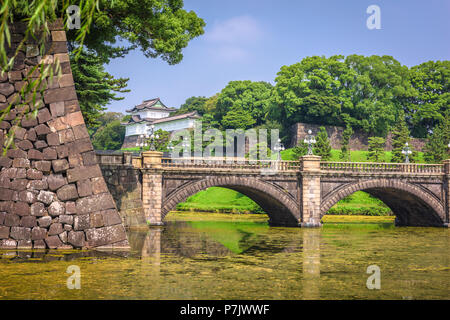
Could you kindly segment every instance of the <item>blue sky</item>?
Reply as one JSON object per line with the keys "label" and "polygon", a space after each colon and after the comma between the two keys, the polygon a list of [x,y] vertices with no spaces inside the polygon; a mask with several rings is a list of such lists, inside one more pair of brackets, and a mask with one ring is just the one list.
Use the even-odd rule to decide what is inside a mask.
{"label": "blue sky", "polygon": [[[124,58],[113,60],[105,69],[116,77],[128,77],[130,93],[123,94],[124,100],[114,102],[107,107],[109,111],[122,112],[147,99],[158,97],[167,105],[178,108],[190,96],[210,96],[221,91],[229,81],[238,80],[267,81],[273,83],[280,66],[296,63],[306,56],[319,55],[329,56],[337,54],[391,55],[405,65],[412,66],[430,60],[450,60],[450,0],[409,1],[403,0],[378,1],[374,0],[308,0],[185,0],[185,9],[194,11],[206,21],[205,34],[191,41],[184,51],[184,58],[179,64],[171,66],[160,59],[147,59],[139,50],[133,51]],[[381,11],[381,29],[369,30],[365,24],[370,14],[365,12],[370,5],[378,5]]]}

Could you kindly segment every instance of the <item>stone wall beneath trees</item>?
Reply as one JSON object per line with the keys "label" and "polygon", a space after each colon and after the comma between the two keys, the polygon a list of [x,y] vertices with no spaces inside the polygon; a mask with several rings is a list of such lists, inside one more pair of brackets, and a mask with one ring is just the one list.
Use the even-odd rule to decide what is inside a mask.
{"label": "stone wall beneath trees", "polygon": [[[128,247],[128,240],[114,201],[107,188],[88,134],[77,98],[71,71],[66,42],[66,35],[61,22],[58,21],[50,26],[51,34],[44,58],[40,57],[38,48],[34,45],[32,40],[25,44],[15,60],[13,69],[0,77],[0,109],[4,110],[17,99],[18,92],[26,83],[24,78],[32,66],[40,63],[53,64],[58,60],[61,65],[62,77],[44,80],[43,103],[39,103],[37,117],[22,118],[20,127],[15,127],[14,122],[19,116],[22,107],[16,104],[0,123],[0,144],[3,145],[6,133],[15,128],[14,147],[8,150],[5,156],[0,157],[0,248],[38,249],[108,247]],[[11,29],[12,49],[22,40],[25,26],[16,23]]]}

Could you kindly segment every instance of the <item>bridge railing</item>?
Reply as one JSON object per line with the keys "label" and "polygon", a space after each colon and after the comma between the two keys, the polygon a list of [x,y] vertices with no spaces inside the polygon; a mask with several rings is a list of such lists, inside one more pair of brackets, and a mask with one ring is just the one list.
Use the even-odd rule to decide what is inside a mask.
{"label": "bridge railing", "polygon": [[385,173],[389,172],[396,173],[433,173],[439,174],[444,172],[443,164],[426,164],[404,163],[384,163],[362,162],[321,162],[320,167],[321,171],[335,171],[350,172],[373,173]]}
{"label": "bridge railing", "polygon": [[301,164],[299,161],[257,160],[242,159],[236,158],[162,158],[161,164],[163,168],[192,168],[196,169],[200,168],[211,169],[219,169],[264,170],[293,171],[299,171]]}

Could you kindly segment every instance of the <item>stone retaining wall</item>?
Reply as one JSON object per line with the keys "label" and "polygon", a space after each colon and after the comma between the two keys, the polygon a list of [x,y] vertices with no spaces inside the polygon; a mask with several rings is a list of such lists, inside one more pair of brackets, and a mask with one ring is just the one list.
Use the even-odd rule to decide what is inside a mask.
{"label": "stone retaining wall", "polygon": [[[128,247],[127,237],[113,199],[107,188],[88,134],[78,102],[71,71],[66,42],[66,35],[61,22],[58,21],[50,26],[51,36],[45,57],[40,57],[38,48],[30,40],[16,58],[13,70],[0,76],[0,109],[4,109],[15,100],[18,92],[25,83],[24,78],[30,68],[39,63],[53,63],[59,60],[63,74],[59,79],[45,80],[44,103],[39,105],[37,117],[24,118],[15,132],[15,147],[8,150],[6,156],[0,157],[0,248],[38,249],[106,247]],[[3,145],[5,136],[12,127],[19,110],[17,105],[9,113],[0,124],[0,144]],[[21,24],[15,24],[11,28],[12,50],[22,40],[25,26]]]}

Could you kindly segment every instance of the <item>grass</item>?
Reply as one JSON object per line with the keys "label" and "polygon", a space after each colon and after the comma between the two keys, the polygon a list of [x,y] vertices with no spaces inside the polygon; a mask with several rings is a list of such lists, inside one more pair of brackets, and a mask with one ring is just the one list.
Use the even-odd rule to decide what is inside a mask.
{"label": "grass", "polygon": [[[351,151],[350,156],[350,162],[369,162],[368,157],[368,151],[362,150],[354,150],[356,151]],[[287,149],[283,151],[282,150],[281,155],[283,160],[298,160],[293,152],[293,149]],[[331,149],[331,158],[327,161],[334,161],[338,162],[343,160],[340,159],[341,151],[337,149]],[[417,161],[415,162],[421,163],[425,163],[424,156],[424,152],[418,152]],[[392,151],[385,151],[385,157],[384,162],[390,162],[392,157]]]}

